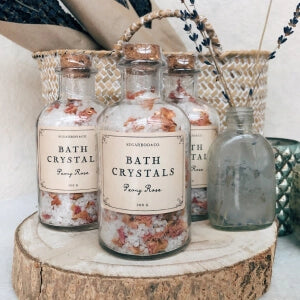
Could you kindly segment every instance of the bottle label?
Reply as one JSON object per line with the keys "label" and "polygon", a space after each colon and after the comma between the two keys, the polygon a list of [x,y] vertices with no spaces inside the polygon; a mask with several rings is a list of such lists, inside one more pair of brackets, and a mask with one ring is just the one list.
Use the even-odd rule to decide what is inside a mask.
{"label": "bottle label", "polygon": [[185,205],[185,138],[183,132],[160,133],[122,133],[118,132],[102,131],[99,142],[102,160],[101,177],[102,207],[111,210],[123,213],[148,215],[171,212],[183,209]]}
{"label": "bottle label", "polygon": [[73,127],[45,127],[39,126],[38,131],[38,158],[39,186],[41,190],[59,193],[88,192],[93,192],[98,190],[97,157],[97,140],[95,127],[91,126]]}
{"label": "bottle label", "polygon": [[201,188],[207,186],[207,156],[209,148],[212,143],[217,136],[217,127],[213,126],[191,126],[191,188]]}

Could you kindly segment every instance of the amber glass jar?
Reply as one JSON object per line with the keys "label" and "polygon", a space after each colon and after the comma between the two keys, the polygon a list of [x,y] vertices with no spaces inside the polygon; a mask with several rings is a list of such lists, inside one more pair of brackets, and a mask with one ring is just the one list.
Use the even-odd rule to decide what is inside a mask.
{"label": "amber glass jar", "polygon": [[193,221],[207,219],[207,154],[210,146],[217,136],[219,128],[219,118],[215,109],[211,106],[200,99],[197,95],[197,75],[199,71],[196,68],[196,55],[186,53],[182,54],[178,53],[167,55],[167,62],[168,68],[164,76],[164,96],[167,102],[176,104],[185,112],[189,119],[191,126],[191,212]]}
{"label": "amber glass jar", "polygon": [[190,241],[190,209],[189,205],[190,191],[189,171],[190,161],[190,125],[186,116],[178,107],[162,101],[161,92],[161,68],[163,63],[159,46],[146,44],[124,44],[123,49],[123,57],[118,64],[122,72],[122,101],[111,107],[106,108],[99,118],[100,152],[101,158],[100,163],[101,199],[99,236],[101,245],[112,252],[130,257],[143,258],[159,256],[172,253],[181,249]]}
{"label": "amber glass jar", "polygon": [[61,66],[59,70],[59,96],[58,100],[45,107],[38,118],[37,125],[38,153],[39,212],[40,223],[59,229],[70,229],[83,230],[97,227],[97,216],[98,176],[96,120],[103,109],[102,105],[95,101],[95,71],[92,67],[90,57],[85,55],[64,54],[61,58]]}

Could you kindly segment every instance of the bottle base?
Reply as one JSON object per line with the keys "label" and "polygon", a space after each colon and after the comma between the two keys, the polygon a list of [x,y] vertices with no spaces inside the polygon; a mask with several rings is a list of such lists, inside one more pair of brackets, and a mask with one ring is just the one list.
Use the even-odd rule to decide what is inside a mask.
{"label": "bottle base", "polygon": [[208,219],[208,214],[205,214],[201,215],[191,215],[191,219],[193,223],[194,222],[206,220]]}
{"label": "bottle base", "polygon": [[184,250],[189,244],[191,239],[189,237],[185,244],[180,247],[170,251],[166,252],[162,252],[157,254],[145,255],[139,255],[129,254],[118,252],[108,247],[105,243],[101,241],[101,238],[99,241],[100,246],[105,250],[111,254],[118,257],[125,259],[134,260],[153,260],[162,258],[170,256],[178,253]]}
{"label": "bottle base", "polygon": [[256,224],[235,225],[217,225],[210,222],[210,224],[213,228],[224,231],[251,231],[263,229],[268,227],[272,225],[272,221],[271,223],[261,224],[258,225]]}
{"label": "bottle base", "polygon": [[49,224],[43,223],[40,219],[40,224],[41,224],[46,227],[46,228],[55,230],[60,231],[68,232],[69,231],[78,231],[78,232],[82,231],[86,231],[93,230],[98,228],[98,223],[96,222],[93,223],[76,226],[60,226]]}

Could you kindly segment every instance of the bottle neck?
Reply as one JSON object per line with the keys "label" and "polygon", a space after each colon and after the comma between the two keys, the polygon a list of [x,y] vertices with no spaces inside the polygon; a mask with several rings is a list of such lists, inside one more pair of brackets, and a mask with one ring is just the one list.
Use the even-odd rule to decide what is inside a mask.
{"label": "bottle neck", "polygon": [[159,99],[161,92],[161,74],[159,65],[150,66],[143,64],[138,64],[134,66],[127,66],[123,67],[122,73],[122,97],[123,101],[133,103],[136,101],[140,102],[144,100],[149,100],[149,96],[150,97]]}
{"label": "bottle neck", "polygon": [[239,133],[251,133],[252,131],[252,126],[254,121],[253,116],[253,109],[249,107],[233,107],[228,109],[226,113],[227,125],[227,130],[231,130],[235,131]]}
{"label": "bottle neck", "polygon": [[68,100],[69,99],[73,99],[85,101],[86,100],[94,100],[95,98],[95,74],[91,74],[84,76],[80,77],[76,77],[65,74],[60,74],[60,80],[59,99],[63,102]]}
{"label": "bottle neck", "polygon": [[197,79],[194,72],[180,72],[182,73],[174,72],[170,72],[164,75],[164,96],[167,102],[181,103],[191,101],[195,101],[196,89],[196,85]]}

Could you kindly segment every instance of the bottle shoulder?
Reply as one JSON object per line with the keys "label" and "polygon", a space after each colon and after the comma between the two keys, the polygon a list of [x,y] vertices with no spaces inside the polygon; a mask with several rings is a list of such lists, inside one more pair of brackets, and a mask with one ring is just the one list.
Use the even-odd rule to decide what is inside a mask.
{"label": "bottle shoulder", "polygon": [[250,133],[252,132],[240,134],[233,130],[225,130],[223,133],[219,134],[213,143],[212,148],[216,151],[220,152],[232,149],[237,149],[241,147],[245,147],[245,145],[249,145],[249,147],[253,147],[259,149],[259,151],[264,151],[268,153],[273,156],[273,151],[271,146],[268,142],[262,135],[255,133]]}

